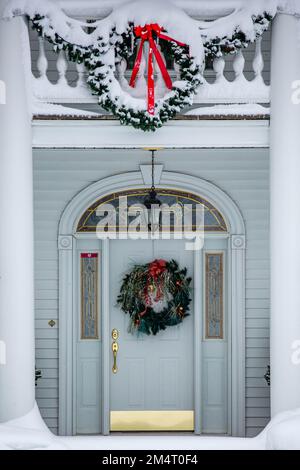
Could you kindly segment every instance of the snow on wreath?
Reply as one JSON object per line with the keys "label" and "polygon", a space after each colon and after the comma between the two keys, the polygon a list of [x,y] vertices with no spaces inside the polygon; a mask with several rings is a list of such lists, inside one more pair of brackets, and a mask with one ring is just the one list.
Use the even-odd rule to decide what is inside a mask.
{"label": "snow on wreath", "polygon": [[[205,57],[219,57],[225,54],[233,54],[252,43],[267,30],[270,22],[276,13],[276,7],[268,0],[264,2],[246,2],[226,17],[213,21],[201,21],[193,19],[182,10],[166,0],[137,0],[116,7],[106,18],[89,23],[70,18],[49,1],[37,2],[25,2],[24,9],[31,19],[33,28],[42,36],[52,43],[55,51],[65,50],[69,60],[84,64],[88,72],[87,81],[94,95],[98,96],[100,106],[118,117],[121,123],[146,131],[155,131],[184,108],[193,104],[193,97],[203,82],[202,72],[205,66]],[[175,66],[176,78],[172,81],[167,65]],[[128,77],[125,73],[127,69],[131,70]]]}
{"label": "snow on wreath", "polygon": [[183,321],[189,314],[189,307],[191,300],[191,278],[187,276],[187,268],[180,269],[178,264],[174,259],[168,262],[160,259],[147,264],[134,266],[132,270],[124,277],[117,301],[123,311],[130,316],[130,321],[128,331],[132,333],[141,333],[149,335],[156,335],[160,330],[164,330],[168,327],[177,325]]}

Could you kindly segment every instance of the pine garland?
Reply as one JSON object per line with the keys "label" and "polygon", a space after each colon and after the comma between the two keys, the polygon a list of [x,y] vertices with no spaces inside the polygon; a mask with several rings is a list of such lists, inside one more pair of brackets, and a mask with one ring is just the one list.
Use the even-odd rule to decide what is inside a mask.
{"label": "pine garland", "polygon": [[[167,262],[160,260],[155,260],[154,262],[143,265],[136,265],[130,273],[126,274],[123,280],[117,302],[125,314],[129,314],[130,320],[128,331],[132,333],[141,333],[149,335],[156,335],[159,331],[164,330],[168,327],[180,324],[189,314],[189,307],[191,300],[191,278],[187,276],[187,268],[180,269],[178,263],[174,260]],[[157,276],[151,274],[157,263],[165,263],[165,266]],[[153,299],[155,299],[162,304],[162,308],[157,308],[158,303]]]}
{"label": "pine garland", "polygon": [[[217,37],[211,40],[204,43],[204,47],[206,56],[211,58],[218,57],[229,54],[235,54],[243,48],[247,48],[253,41],[249,40],[243,31],[237,28],[232,37]],[[252,16],[252,20],[254,25],[255,31],[255,39],[256,39],[263,35],[264,32],[268,30],[270,23],[273,18],[269,13],[266,12],[262,15],[256,16]]]}
{"label": "pine garland", "polygon": [[[126,104],[126,100],[122,100],[125,94],[115,76],[116,66],[122,58],[129,60],[136,55],[137,41],[134,35],[134,25],[130,22],[122,34],[117,33],[116,28],[112,27],[109,36],[109,40],[105,41],[103,37],[99,37],[94,45],[86,47],[70,43],[61,37],[53,28],[46,17],[36,15],[31,19],[33,29],[48,40],[53,46],[54,51],[58,52],[64,50],[69,60],[79,64],[84,64],[88,71],[87,81],[93,93],[98,96],[99,103],[104,109],[118,117],[122,125],[131,125],[135,128],[145,131],[154,131],[162,126],[167,121],[174,118],[177,113],[193,103],[193,97],[203,80],[201,68],[189,54],[189,46],[183,47],[174,42],[160,41],[161,49],[179,66],[180,74],[180,83],[176,82],[163,99],[159,99],[155,104],[155,115],[148,113],[147,109],[135,109],[131,106]],[[249,39],[243,31],[237,28],[231,38],[225,37],[221,38],[217,37],[209,41],[204,42],[204,48],[206,56],[213,57],[219,57],[225,54],[234,54],[242,48],[248,46],[253,40]],[[262,16],[252,16],[256,37],[261,36],[267,29],[273,17],[266,11]]]}

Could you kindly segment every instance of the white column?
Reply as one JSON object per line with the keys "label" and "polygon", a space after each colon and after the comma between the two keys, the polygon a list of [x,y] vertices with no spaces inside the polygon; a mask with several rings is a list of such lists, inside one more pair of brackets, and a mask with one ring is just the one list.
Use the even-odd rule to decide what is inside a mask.
{"label": "white column", "polygon": [[300,105],[292,104],[292,82],[300,79],[300,60],[299,33],[296,17],[279,14],[273,24],[271,88],[272,86],[271,129],[270,182],[271,186],[271,305],[271,406],[272,416],[282,411],[300,407],[300,365],[296,363],[297,356],[295,348],[299,350],[300,330]]}
{"label": "white column", "polygon": [[6,364],[0,364],[0,423],[16,418],[30,411],[34,404],[34,315],[33,292],[33,199],[31,133],[31,123],[28,106],[28,75],[25,70],[28,60],[28,33],[23,18],[19,17],[10,21],[0,20],[0,79],[6,84],[6,104],[0,104],[0,276],[0,339],[6,350]]}

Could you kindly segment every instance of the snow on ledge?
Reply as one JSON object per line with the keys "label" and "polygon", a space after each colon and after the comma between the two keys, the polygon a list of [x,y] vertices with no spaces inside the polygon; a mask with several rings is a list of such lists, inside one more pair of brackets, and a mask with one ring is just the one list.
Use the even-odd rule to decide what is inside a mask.
{"label": "snow on ledge", "polygon": [[[0,17],[10,17],[15,14],[22,14],[26,11],[33,12],[39,7],[47,9],[49,13],[60,7],[64,11],[68,13],[72,13],[78,16],[84,16],[84,14],[95,15],[97,18],[103,14],[105,16],[111,14],[114,9],[119,8],[126,3],[128,3],[128,0],[102,0],[100,5],[98,0],[86,0],[81,2],[72,0],[61,0],[58,4],[50,0],[2,0],[0,7]],[[300,15],[300,4],[299,0],[250,0],[212,0],[200,1],[198,0],[170,0],[174,5],[192,15],[203,17],[210,17],[215,15],[219,12],[223,14],[245,6],[250,6],[256,10],[267,10],[278,11],[293,15]],[[166,0],[161,0],[162,4]]]}
{"label": "snow on ledge", "polygon": [[72,117],[70,116],[78,117],[91,118],[96,117],[103,114],[101,112],[97,113],[78,109],[55,104],[39,102],[35,101],[32,105],[32,116],[65,116]]}
{"label": "snow on ledge", "polygon": [[259,450],[300,450],[300,409],[279,414],[272,420],[261,434],[254,438],[208,437],[192,435],[147,435],[98,436],[58,437],[49,431],[40,415],[37,404],[32,411],[23,417],[0,425],[0,450],[84,450],[146,450],[150,449],[155,450]]}
{"label": "snow on ledge", "polygon": [[206,107],[202,107],[190,110],[185,113],[186,116],[265,116],[270,114],[270,109],[260,105],[256,104],[224,104]]}

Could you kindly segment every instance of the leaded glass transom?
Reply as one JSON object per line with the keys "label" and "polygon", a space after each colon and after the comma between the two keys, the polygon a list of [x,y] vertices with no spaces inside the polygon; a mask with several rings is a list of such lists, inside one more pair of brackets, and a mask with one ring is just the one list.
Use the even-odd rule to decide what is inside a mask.
{"label": "leaded glass transom", "polygon": [[[178,191],[167,189],[158,189],[157,192],[158,197],[162,203],[171,206],[178,204],[183,207],[189,204],[192,208],[193,214],[193,220],[196,219],[195,213],[197,204],[202,204],[204,207],[204,230],[207,232],[227,232],[227,228],[225,220],[219,210],[208,201],[192,193]],[[118,215],[119,208],[119,197],[127,196],[127,205],[131,206],[143,204],[145,196],[148,194],[148,189],[144,189],[130,190],[114,193],[106,196],[98,200],[87,209],[81,217],[77,227],[77,232],[96,232],[98,224],[102,217],[97,215],[96,211],[106,204],[111,204]],[[119,224],[117,216],[116,221],[116,231],[120,231],[127,230],[127,226],[123,227]],[[171,217],[171,231],[175,224],[175,216]],[[193,231],[197,225],[193,223]]]}

